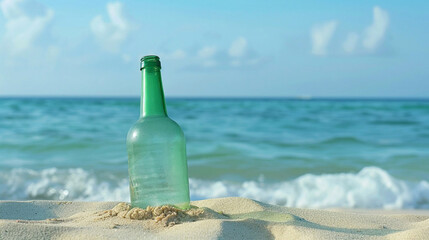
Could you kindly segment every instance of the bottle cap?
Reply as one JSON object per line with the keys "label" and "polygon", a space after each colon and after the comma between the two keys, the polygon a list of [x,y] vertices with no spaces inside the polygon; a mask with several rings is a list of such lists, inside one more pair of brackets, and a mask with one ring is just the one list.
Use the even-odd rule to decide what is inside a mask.
{"label": "bottle cap", "polygon": [[140,70],[141,70],[146,67],[157,67],[161,68],[161,64],[158,56],[154,55],[148,55],[141,58]]}

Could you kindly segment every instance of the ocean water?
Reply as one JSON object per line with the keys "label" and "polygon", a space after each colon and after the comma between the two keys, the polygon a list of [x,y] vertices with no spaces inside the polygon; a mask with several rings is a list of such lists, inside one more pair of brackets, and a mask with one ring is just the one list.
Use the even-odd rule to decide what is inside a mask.
{"label": "ocean water", "polygon": [[[407,208],[429,208],[429,100],[313,99],[309,100],[287,99],[166,99],[169,116],[181,125],[186,134],[191,196],[192,200],[231,196],[242,196],[274,204],[293,207],[324,208],[332,207],[400,209]],[[128,129],[139,116],[139,99],[76,98],[0,98],[0,200],[17,200],[40,199],[98,201],[129,201],[127,168],[126,137]]]}

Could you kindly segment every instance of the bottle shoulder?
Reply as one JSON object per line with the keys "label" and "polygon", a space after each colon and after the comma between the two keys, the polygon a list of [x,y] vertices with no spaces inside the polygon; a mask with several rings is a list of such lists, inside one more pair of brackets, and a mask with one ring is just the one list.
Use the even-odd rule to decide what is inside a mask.
{"label": "bottle shoulder", "polygon": [[145,139],[150,139],[150,141],[173,141],[184,140],[184,134],[180,126],[174,121],[168,117],[145,117],[139,119],[130,129],[128,133],[127,140],[128,142],[132,142]]}

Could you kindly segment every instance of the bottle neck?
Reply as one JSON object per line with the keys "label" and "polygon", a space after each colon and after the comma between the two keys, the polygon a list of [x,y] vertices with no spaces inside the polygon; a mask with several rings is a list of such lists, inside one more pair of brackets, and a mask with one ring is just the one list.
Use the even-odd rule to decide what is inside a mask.
{"label": "bottle neck", "polygon": [[164,96],[162,84],[160,68],[158,67],[149,66],[142,69],[142,89],[141,106],[140,117],[167,116]]}

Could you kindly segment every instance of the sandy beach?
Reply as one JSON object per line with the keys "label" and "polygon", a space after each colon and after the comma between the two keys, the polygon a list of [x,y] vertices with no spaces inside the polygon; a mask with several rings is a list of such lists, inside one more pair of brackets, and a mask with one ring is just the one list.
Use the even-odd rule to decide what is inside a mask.
{"label": "sandy beach", "polygon": [[340,209],[318,210],[281,207],[267,204],[244,198],[221,198],[191,202],[195,209],[203,213],[193,218],[177,220],[176,224],[166,224],[155,219],[143,220],[130,219],[126,217],[126,212],[129,217],[131,212],[126,209],[122,212],[114,214],[119,202],[76,202],[54,201],[0,201],[0,239],[429,239],[429,210],[372,210]]}

